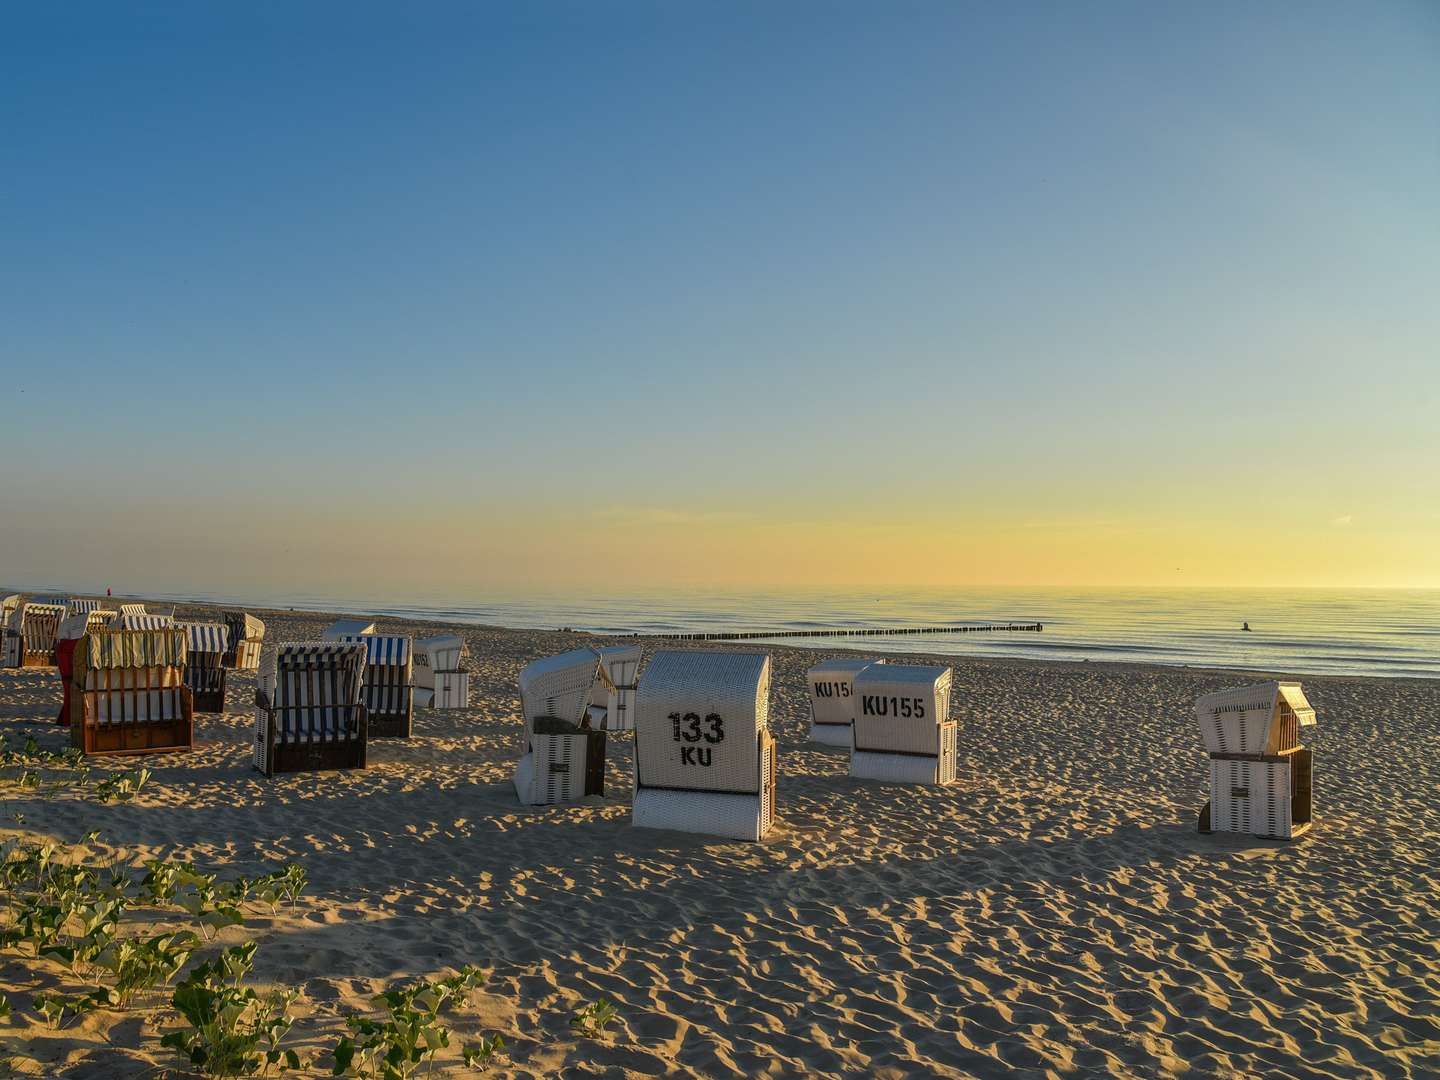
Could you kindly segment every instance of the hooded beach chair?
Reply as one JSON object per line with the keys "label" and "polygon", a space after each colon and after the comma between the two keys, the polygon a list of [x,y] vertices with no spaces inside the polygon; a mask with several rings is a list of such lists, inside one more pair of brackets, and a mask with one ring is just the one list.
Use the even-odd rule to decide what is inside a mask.
{"label": "hooded beach chair", "polygon": [[677,830],[752,841],[762,839],[773,825],[777,764],[776,748],[768,726],[770,663],[769,655],[718,651],[659,651],[649,661],[635,707],[635,769],[632,820],[633,826]]}
{"label": "hooded beach chair", "polygon": [[228,633],[227,647],[222,659],[222,666],[235,670],[258,670],[266,625],[260,619],[240,611],[226,611],[221,614]]}
{"label": "hooded beach chair", "polygon": [[607,731],[631,731],[634,727],[633,703],[638,684],[638,675],[643,652],[639,645],[598,647],[594,650],[598,659],[598,678],[593,685],[588,712],[591,727]]}
{"label": "hooded beach chair", "polygon": [[193,740],[193,708],[189,689],[184,684],[186,641],[184,631],[172,628],[160,630],[90,630],[76,644],[72,665],[70,704],[71,744],[86,754],[138,754],[190,750]]}
{"label": "hooded beach chair", "polygon": [[415,703],[420,706],[441,709],[464,708],[468,706],[469,688],[469,672],[462,670],[463,659],[468,655],[468,645],[463,637],[456,635],[443,635],[416,640],[413,649],[413,679],[415,687]]}
{"label": "hooded beach chair", "polygon": [[369,634],[350,637],[341,640],[365,645],[368,651],[363,686],[363,699],[368,717],[368,733],[370,737],[390,737],[409,738],[412,734],[414,693],[412,673],[412,639],[406,636]]}
{"label": "hooded beach chair", "polygon": [[520,671],[519,683],[523,721],[522,753],[513,780],[520,801],[528,805],[570,802],[585,796],[603,794],[605,751],[605,733],[590,728],[588,712],[593,688],[598,678],[599,658],[594,649],[584,648],[533,662]]}
{"label": "hooded beach chair", "polygon": [[225,712],[226,686],[226,672],[222,660],[228,644],[229,629],[222,624],[193,621],[177,621],[175,625],[187,634],[187,659],[185,681],[191,692],[194,711],[202,713],[221,713]]}
{"label": "hooded beach chair", "polygon": [[1196,701],[1195,713],[1210,760],[1210,799],[1199,813],[1199,832],[1224,831],[1288,840],[1309,831],[1313,818],[1312,752],[1299,744],[1301,729],[1315,724],[1315,714],[1298,682],[1271,681],[1204,695]]}
{"label": "hooded beach chair", "polygon": [[361,619],[342,619],[334,622],[323,631],[321,637],[321,641],[342,641],[356,637],[376,634],[376,626],[374,622]]}
{"label": "hooded beach chair", "polygon": [[850,748],[856,701],[854,695],[854,678],[857,673],[872,664],[885,662],[866,658],[840,658],[824,661],[810,668],[807,674],[811,715],[809,738],[813,741],[832,746]]}
{"label": "hooded beach chair", "polygon": [[269,777],[277,773],[365,767],[368,729],[367,714],[362,698],[367,652],[365,644],[329,642],[281,644],[265,662],[257,680],[254,767]]}
{"label": "hooded beach chair", "polygon": [[173,614],[149,613],[129,613],[121,612],[113,623],[114,629],[131,630],[158,630],[174,628],[175,624]]}
{"label": "hooded beach chair", "polygon": [[20,633],[20,615],[24,597],[16,593],[0,600],[0,668],[9,669],[20,667],[23,650],[23,638]]}
{"label": "hooded beach chair", "polygon": [[7,659],[11,667],[55,667],[55,647],[58,628],[66,613],[66,605],[31,602],[21,603],[12,615],[6,632],[7,644]]}
{"label": "hooded beach chair", "polygon": [[55,650],[56,662],[62,684],[62,705],[55,722],[68,726],[71,719],[71,697],[74,653],[80,641],[90,630],[106,629],[118,613],[94,609],[72,613],[62,619],[57,629]]}
{"label": "hooded beach chair", "polygon": [[103,601],[96,599],[72,598],[67,601],[67,616],[82,614],[87,614],[92,611],[99,610],[104,607]]}
{"label": "hooded beach chair", "polygon": [[853,691],[857,701],[852,729],[850,775],[855,778],[917,784],[948,784],[955,779],[958,748],[958,724],[949,718],[953,672],[949,666],[872,664],[853,675]]}
{"label": "hooded beach chair", "polygon": [[141,603],[123,603],[117,606],[120,616],[134,615],[142,615],[146,614],[145,604]]}

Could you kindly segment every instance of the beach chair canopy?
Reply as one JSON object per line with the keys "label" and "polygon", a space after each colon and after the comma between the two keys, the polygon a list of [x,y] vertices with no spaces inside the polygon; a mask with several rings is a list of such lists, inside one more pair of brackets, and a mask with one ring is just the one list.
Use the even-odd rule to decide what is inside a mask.
{"label": "beach chair canopy", "polygon": [[1274,754],[1299,746],[1299,729],[1315,724],[1315,712],[1305,697],[1300,682],[1267,681],[1243,687],[1224,690],[1201,696],[1194,709],[1208,753]]}
{"label": "beach chair canopy", "polygon": [[68,614],[59,624],[56,635],[56,641],[78,640],[90,631],[106,628],[115,613],[98,610],[92,610],[83,612]]}
{"label": "beach chair canopy", "polygon": [[142,615],[146,613],[145,605],[142,603],[121,603],[118,609],[121,615]]}
{"label": "beach chair canopy", "polygon": [[636,704],[635,739],[636,781],[641,788],[754,795],[760,793],[765,782],[760,753],[762,740],[768,733],[768,706],[771,672],[769,655],[732,652],[662,650],[650,660]]}
{"label": "beach chair canopy", "polygon": [[589,705],[592,687],[597,677],[599,659],[594,649],[582,648],[532,662],[520,671],[519,682],[523,716],[528,725],[536,719],[550,718],[579,725]]}
{"label": "beach chair canopy", "polygon": [[223,624],[194,621],[176,621],[175,626],[186,634],[188,652],[192,657],[198,654],[223,654],[229,643],[229,630]]}
{"label": "beach chair canopy", "polygon": [[374,622],[361,619],[341,619],[331,624],[322,634],[322,641],[340,641],[358,636],[370,635],[376,633],[376,626]]}
{"label": "beach chair canopy", "polygon": [[174,627],[174,620],[173,615],[167,614],[143,613],[127,613],[122,611],[113,624],[115,629],[135,631],[168,629]]}
{"label": "beach chair canopy", "polygon": [[67,614],[71,615],[87,613],[91,611],[100,610],[103,606],[103,601],[95,599],[71,598],[67,604]]}
{"label": "beach chair canopy", "polygon": [[859,752],[939,756],[939,727],[948,720],[953,670],[944,666],[887,664],[868,665],[853,676],[853,685],[856,702],[853,725],[853,747]]}
{"label": "beach chair canopy", "polygon": [[72,675],[76,690],[83,694],[87,720],[100,725],[172,723],[184,719],[183,672],[186,661],[186,644],[183,632],[173,629],[128,631],[97,630],[86,634],[76,647]]}
{"label": "beach chair canopy", "polygon": [[443,635],[414,640],[414,664],[416,668],[428,668],[432,671],[453,672],[459,670],[462,659],[468,654],[468,646],[465,638],[457,635]]}
{"label": "beach chair canopy", "polygon": [[256,641],[263,640],[265,625],[263,621],[247,613],[238,611],[228,611],[221,614],[229,633],[229,640],[231,644],[241,641]]}

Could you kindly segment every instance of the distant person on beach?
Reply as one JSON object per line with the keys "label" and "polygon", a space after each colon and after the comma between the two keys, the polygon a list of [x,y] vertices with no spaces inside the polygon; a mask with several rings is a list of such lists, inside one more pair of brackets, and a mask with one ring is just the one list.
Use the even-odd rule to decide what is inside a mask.
{"label": "distant person on beach", "polygon": [[1248,621],[1243,623],[1242,627],[1242,631],[1247,632],[1251,632]]}
{"label": "distant person on beach", "polygon": [[112,595],[112,591],[110,587],[107,587],[107,598],[110,598]]}

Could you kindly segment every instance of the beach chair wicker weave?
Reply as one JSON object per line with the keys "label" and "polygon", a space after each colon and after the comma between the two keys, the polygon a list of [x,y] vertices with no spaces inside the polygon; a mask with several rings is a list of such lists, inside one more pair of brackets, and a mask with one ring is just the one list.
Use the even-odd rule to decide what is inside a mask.
{"label": "beach chair wicker weave", "polygon": [[469,690],[469,673],[462,670],[463,659],[469,653],[465,638],[457,635],[443,635],[415,640],[413,650],[413,667],[414,699],[417,706],[441,709],[465,708],[468,704]]}
{"label": "beach chair wicker weave", "polygon": [[634,729],[633,709],[642,655],[641,646],[602,646],[595,651],[599,661],[598,677],[593,685],[588,712],[592,727],[602,728],[607,731],[630,731]]}
{"label": "beach chair wicker weave", "polygon": [[770,662],[768,655],[736,652],[664,650],[656,653],[647,667],[635,708],[635,762],[633,826],[694,832],[742,840],[761,840],[773,825],[777,760],[774,741],[768,729]]}
{"label": "beach chair wicker weave", "polygon": [[368,722],[362,698],[367,647],[361,643],[281,643],[265,664],[257,681],[254,767],[269,777],[277,773],[345,768],[365,768]]}
{"label": "beach chair wicker weave", "polygon": [[882,664],[869,666],[854,674],[853,685],[856,702],[849,775],[856,778],[894,782],[940,785],[954,782],[956,771],[958,725],[949,716],[953,671],[947,666]]}
{"label": "beach chair wicker weave", "polygon": [[857,673],[874,663],[883,663],[884,661],[856,657],[826,660],[810,668],[807,674],[811,715],[809,734],[810,740],[826,745],[849,748],[851,744],[853,722],[855,713],[854,678]]}
{"label": "beach chair wicker weave", "polygon": [[368,649],[363,688],[363,699],[367,712],[370,737],[389,737],[408,738],[412,735],[414,692],[412,673],[412,639],[407,636],[369,634],[344,637],[342,641],[364,644]]}
{"label": "beach chair wicker weave", "polygon": [[1199,812],[1199,832],[1223,831],[1249,834],[1264,838],[1289,840],[1308,832],[1313,822],[1313,755],[1299,743],[1302,729],[1315,724],[1315,714],[1298,682],[1271,681],[1203,695],[1195,704],[1195,714],[1210,761],[1210,799]]}
{"label": "beach chair wicker weave", "polygon": [[229,630],[224,624],[192,621],[178,621],[175,625],[187,634],[187,658],[185,680],[191,691],[194,711],[204,713],[224,713],[225,707],[227,672],[222,662],[228,644]]}
{"label": "beach chair wicker weave", "polygon": [[90,630],[76,644],[71,672],[70,719],[72,745],[88,754],[140,754],[190,750],[193,740],[193,709],[190,691],[184,684],[187,640],[183,631],[173,628],[158,630]]}
{"label": "beach chair wicker weave", "polygon": [[572,801],[585,796],[603,794],[605,747],[605,732],[589,728],[588,705],[594,684],[598,678],[599,658],[594,650],[584,648],[536,661],[523,668],[519,678],[523,722],[521,755],[513,778],[518,798],[528,806]]}

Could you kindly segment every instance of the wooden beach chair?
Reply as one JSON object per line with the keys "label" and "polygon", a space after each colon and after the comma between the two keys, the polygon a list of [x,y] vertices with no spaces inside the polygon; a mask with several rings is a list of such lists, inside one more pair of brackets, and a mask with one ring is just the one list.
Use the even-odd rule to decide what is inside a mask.
{"label": "wooden beach chair", "polygon": [[442,635],[415,640],[413,654],[413,679],[415,686],[415,702],[418,706],[442,709],[464,708],[468,706],[469,690],[469,673],[461,668],[468,653],[468,645],[463,637],[456,635]]}
{"label": "wooden beach chair", "polygon": [[366,767],[368,720],[362,697],[367,651],[365,644],[328,642],[280,644],[263,666],[257,685],[254,766],[268,777],[277,773]]}
{"label": "wooden beach chair", "polygon": [[224,611],[221,616],[227,631],[228,638],[226,650],[222,657],[222,666],[233,670],[258,670],[263,644],[265,625],[260,619],[241,611]]}
{"label": "wooden beach chair", "polygon": [[659,651],[650,659],[636,700],[633,826],[670,829],[752,841],[762,839],[773,825],[777,764],[776,748],[768,726],[770,663],[769,655],[718,651]]}
{"label": "wooden beach chair", "polygon": [[588,707],[594,685],[598,678],[599,658],[593,649],[583,648],[530,663],[520,672],[519,683],[523,722],[522,752],[513,778],[519,801],[528,805],[561,803],[604,792],[605,732],[589,728]]}
{"label": "wooden beach chair", "polygon": [[904,783],[942,785],[955,780],[958,749],[958,724],[949,718],[953,670],[946,666],[886,664],[869,665],[853,676],[853,692],[857,699],[852,730],[850,774],[854,778]]}
{"label": "wooden beach chair", "polygon": [[826,745],[849,748],[852,740],[852,726],[855,714],[854,679],[856,674],[873,663],[881,663],[885,661],[857,657],[826,660],[810,668],[807,673],[811,715],[809,738],[813,741]]}
{"label": "wooden beach chair", "polygon": [[334,622],[323,631],[321,637],[321,641],[342,641],[359,636],[368,636],[376,633],[376,626],[374,622],[362,619],[341,619]]}
{"label": "wooden beach chair", "polygon": [[412,639],[407,636],[369,634],[349,637],[341,640],[365,645],[368,649],[362,697],[368,716],[368,733],[370,737],[387,737],[410,738],[413,726],[414,692],[412,673]]}
{"label": "wooden beach chair", "polygon": [[184,631],[171,628],[159,630],[90,630],[79,640],[74,652],[71,677],[70,722],[72,745],[89,755],[109,754],[126,755],[191,750],[193,739],[193,707],[189,689],[184,684],[186,641]]}
{"label": "wooden beach chair", "polygon": [[1300,744],[1301,730],[1315,723],[1315,714],[1298,682],[1271,681],[1204,695],[1196,701],[1195,713],[1210,760],[1210,799],[1199,813],[1198,830],[1203,833],[1215,831],[1244,833],[1266,838],[1290,840],[1307,832],[1313,823],[1312,752]]}
{"label": "wooden beach chair", "polygon": [[185,681],[191,692],[194,711],[202,713],[223,713],[225,709],[227,673],[222,661],[228,644],[229,629],[223,624],[193,621],[179,621],[175,625],[187,634],[187,659]]}

